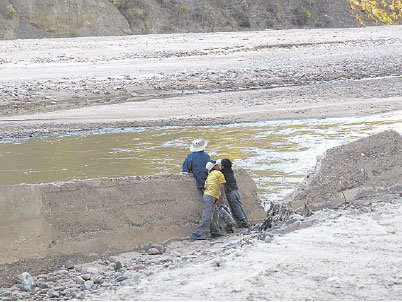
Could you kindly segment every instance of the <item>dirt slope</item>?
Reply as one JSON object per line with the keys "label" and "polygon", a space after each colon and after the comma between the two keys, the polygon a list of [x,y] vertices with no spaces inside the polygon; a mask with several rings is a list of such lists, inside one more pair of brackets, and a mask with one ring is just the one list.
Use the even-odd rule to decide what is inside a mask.
{"label": "dirt slope", "polygon": [[334,206],[345,203],[352,203],[358,200],[363,200],[371,196],[379,193],[402,192],[402,137],[398,132],[389,130],[369,137],[358,140],[349,144],[340,146],[327,150],[325,154],[317,156],[318,163],[313,171],[306,176],[301,185],[289,198],[289,200],[294,208],[303,208],[304,204],[308,205],[312,208],[322,208],[330,206]]}
{"label": "dirt slope", "polygon": [[366,0],[288,0],[284,1],[278,0],[205,0],[201,1],[191,0],[92,0],[85,1],[72,0],[5,0],[0,3],[0,38],[5,39],[90,36],[185,32],[206,32],[273,29],[339,27],[352,27],[370,25],[383,25],[400,24],[402,13],[402,7],[401,0],[370,1]]}

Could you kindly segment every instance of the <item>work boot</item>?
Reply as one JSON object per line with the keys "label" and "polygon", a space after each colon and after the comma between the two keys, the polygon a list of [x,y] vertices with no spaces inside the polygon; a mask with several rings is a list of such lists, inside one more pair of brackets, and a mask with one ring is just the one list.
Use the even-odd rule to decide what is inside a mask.
{"label": "work boot", "polygon": [[236,225],[232,224],[228,224],[225,228],[226,232],[229,233],[234,233],[234,226]]}
{"label": "work boot", "polygon": [[190,236],[190,239],[195,240],[204,240],[208,239],[206,237],[201,235],[197,235],[192,233]]}
{"label": "work boot", "polygon": [[224,234],[220,233],[211,233],[211,238],[216,238],[224,236]]}
{"label": "work boot", "polygon": [[251,227],[251,223],[246,219],[242,219],[240,222],[240,227],[245,228],[249,228]]}

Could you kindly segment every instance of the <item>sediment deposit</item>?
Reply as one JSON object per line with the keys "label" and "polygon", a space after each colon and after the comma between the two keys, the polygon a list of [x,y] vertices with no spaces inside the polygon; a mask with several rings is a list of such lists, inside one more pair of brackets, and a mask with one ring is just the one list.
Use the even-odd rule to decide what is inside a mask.
{"label": "sediment deposit", "polygon": [[363,200],[369,196],[379,194],[399,194],[402,190],[402,137],[397,131],[385,131],[378,134],[327,150],[325,154],[317,155],[317,165],[304,179],[298,189],[289,196],[285,202],[290,202],[291,207],[303,213],[306,205],[313,210],[338,206],[342,204],[353,203],[359,200]]}
{"label": "sediment deposit", "polygon": [[40,135],[52,131],[65,131],[111,127],[167,125],[200,125],[271,120],[363,115],[402,110],[401,89],[402,49],[402,26],[349,29],[325,29],[223,33],[210,33],[62,39],[0,41],[0,85],[0,137]]}

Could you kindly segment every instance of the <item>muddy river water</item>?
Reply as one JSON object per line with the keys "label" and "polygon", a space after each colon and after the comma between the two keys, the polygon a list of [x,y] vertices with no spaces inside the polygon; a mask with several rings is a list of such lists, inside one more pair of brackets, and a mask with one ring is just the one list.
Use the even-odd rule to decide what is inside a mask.
{"label": "muddy river water", "polygon": [[98,131],[49,135],[44,137],[4,141],[0,142],[0,185],[27,183],[42,183],[63,181],[75,179],[89,179],[103,177],[116,177],[134,175],[148,175],[166,173],[180,173],[182,163],[189,151],[189,145],[193,139],[201,137],[210,141],[206,149],[212,159],[229,158],[233,160],[235,165],[242,167],[248,171],[257,184],[259,197],[263,200],[279,200],[287,193],[295,188],[309,169],[314,167],[317,155],[332,147],[388,129],[393,129],[402,134],[402,111],[391,113],[362,117],[291,120],[208,126],[150,127],[115,129],[105,129]]}

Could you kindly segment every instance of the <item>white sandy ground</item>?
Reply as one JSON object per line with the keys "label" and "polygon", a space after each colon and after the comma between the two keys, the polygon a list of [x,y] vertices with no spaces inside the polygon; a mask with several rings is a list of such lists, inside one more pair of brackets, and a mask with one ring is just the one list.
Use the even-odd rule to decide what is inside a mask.
{"label": "white sandy ground", "polygon": [[[402,26],[388,26],[357,28],[337,28],[274,30],[234,32],[166,34],[105,37],[90,37],[67,39],[35,39],[4,41],[0,41],[0,82],[58,79],[88,77],[92,78],[114,76],[123,76],[128,74],[142,76],[153,75],[163,72],[197,71],[206,68],[218,69],[223,68],[244,68],[248,66],[261,67],[260,60],[247,59],[242,51],[263,46],[317,44],[323,53],[327,50],[325,43],[353,43],[357,42],[378,41],[382,46],[387,41],[400,39]],[[313,59],[312,53],[303,53],[303,60]],[[268,62],[279,59],[267,56],[264,61]],[[352,48],[338,55],[345,55],[356,50]],[[287,66],[300,58],[295,57],[287,62]],[[164,58],[164,56],[175,54],[174,58]],[[254,51],[249,56],[259,55]],[[284,53],[292,51],[285,48]],[[233,48],[238,50],[233,54]]]}
{"label": "white sandy ground", "polygon": [[[402,58],[400,53],[402,26],[344,29],[327,29],[244,32],[226,33],[209,33],[66,39],[0,41],[0,107],[0,133],[8,134],[49,130],[70,130],[107,127],[156,125],[211,124],[269,120],[362,115],[402,110],[401,84],[402,80],[400,69]],[[176,97],[168,98],[163,93],[177,89],[202,90],[192,94],[180,94]],[[145,100],[140,99],[142,94],[155,93],[159,97]],[[271,89],[254,89],[265,85],[276,87]],[[212,89],[220,87],[228,90],[217,93]]]}
{"label": "white sandy ground", "polygon": [[[361,209],[350,208],[343,211],[326,210],[316,213],[305,221],[306,225],[314,221],[313,225],[284,235],[274,235],[273,240],[263,241],[242,236],[226,237],[222,240],[211,242],[202,241],[187,243],[180,242],[172,245],[170,252],[185,251],[195,251],[189,261],[171,268],[151,270],[140,278],[133,272],[128,280],[122,281],[122,287],[117,290],[103,292],[100,296],[87,296],[91,300],[321,300],[402,300],[402,201],[401,197],[392,203],[381,203]],[[210,245],[209,249],[204,248]]]}

